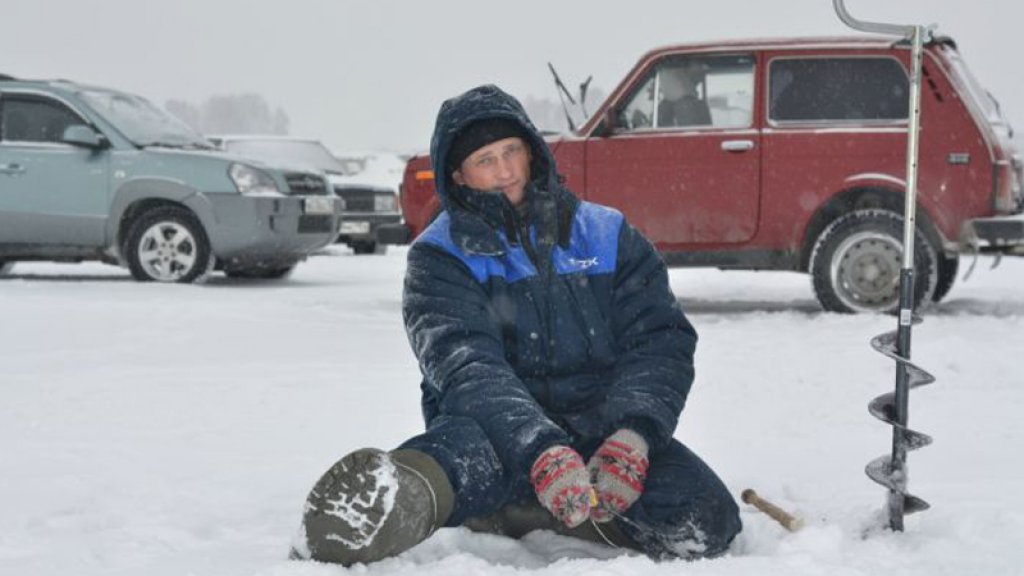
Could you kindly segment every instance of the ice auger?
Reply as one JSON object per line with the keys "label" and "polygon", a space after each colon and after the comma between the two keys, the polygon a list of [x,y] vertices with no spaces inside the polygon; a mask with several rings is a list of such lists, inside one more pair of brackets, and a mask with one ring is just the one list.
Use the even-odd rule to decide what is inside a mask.
{"label": "ice auger", "polygon": [[909,390],[936,381],[932,375],[910,362],[899,350],[899,330],[878,335],[870,341],[874,349],[897,362],[896,390],[876,397],[869,404],[869,412],[879,419],[893,426],[892,455],[884,455],[870,462],[866,468],[867,475],[877,483],[889,489],[888,510],[890,529],[903,530],[903,515],[927,509],[930,505],[920,498],[907,493],[906,453],[930,444],[933,440],[927,435],[907,428],[907,406]]}
{"label": "ice auger", "polygon": [[889,490],[887,509],[890,529],[902,532],[904,515],[926,509],[929,505],[923,500],[907,493],[907,475],[906,456],[908,452],[931,443],[931,437],[907,428],[910,389],[933,382],[933,377],[910,361],[912,327],[915,322],[914,311],[914,253],[919,131],[920,121],[921,77],[923,45],[931,36],[931,30],[918,24],[910,26],[865,22],[854,19],[847,11],[842,0],[833,0],[834,7],[840,19],[851,28],[865,32],[895,35],[905,37],[912,45],[909,120],[907,146],[907,157],[903,252],[900,279],[899,309],[897,330],[877,336],[871,341],[872,347],[896,361],[895,391],[873,399],[868,410],[879,419],[892,425],[893,432],[891,453],[874,460],[865,469],[869,477]]}

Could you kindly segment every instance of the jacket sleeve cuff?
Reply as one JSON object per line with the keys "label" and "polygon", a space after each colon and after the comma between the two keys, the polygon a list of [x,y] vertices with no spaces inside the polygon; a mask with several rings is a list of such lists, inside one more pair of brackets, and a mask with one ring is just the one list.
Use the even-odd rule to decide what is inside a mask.
{"label": "jacket sleeve cuff", "polygon": [[609,431],[607,435],[611,435],[618,430],[624,428],[632,430],[641,436],[646,442],[650,451],[653,452],[663,447],[670,439],[659,432],[658,427],[649,420],[641,417],[633,417],[624,419],[614,424]]}
{"label": "jacket sleeve cuff", "polygon": [[521,468],[526,478],[529,478],[530,471],[532,467],[541,454],[550,448],[557,445],[564,445],[568,446],[570,442],[568,435],[564,433],[556,435],[551,435],[544,439],[533,444],[529,448],[524,454],[524,458],[521,462]]}

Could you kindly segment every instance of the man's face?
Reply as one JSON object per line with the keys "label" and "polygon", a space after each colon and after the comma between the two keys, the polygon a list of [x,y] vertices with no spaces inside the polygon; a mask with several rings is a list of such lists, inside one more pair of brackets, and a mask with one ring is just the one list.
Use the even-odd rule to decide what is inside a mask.
{"label": "man's face", "polygon": [[524,199],[526,186],[530,179],[530,169],[531,153],[530,148],[520,137],[510,137],[486,145],[476,150],[465,159],[460,168],[453,173],[453,179],[457,184],[483,191],[501,190],[513,206],[518,206]]}

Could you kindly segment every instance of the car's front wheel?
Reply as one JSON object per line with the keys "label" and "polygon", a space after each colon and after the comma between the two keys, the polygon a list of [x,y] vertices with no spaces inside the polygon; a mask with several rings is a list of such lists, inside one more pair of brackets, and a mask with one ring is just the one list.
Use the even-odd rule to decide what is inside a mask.
{"label": "car's front wheel", "polygon": [[938,263],[938,276],[936,288],[932,296],[932,302],[939,302],[947,296],[954,284],[958,273],[959,263],[959,255],[947,256],[940,253]]}
{"label": "car's front wheel", "polygon": [[[903,217],[895,213],[882,210],[858,210],[840,217],[827,227],[815,243],[810,262],[810,271],[816,296],[826,310],[845,313],[872,312],[895,312],[899,306],[899,288],[902,263]],[[930,302],[938,278],[936,250],[918,229],[915,238],[915,260],[914,304],[917,308]]]}
{"label": "car's front wheel", "polygon": [[124,251],[132,276],[139,281],[190,283],[203,280],[212,269],[214,260],[208,239],[200,223],[193,213],[183,207],[164,205],[147,210],[132,222],[125,240]]}
{"label": "car's front wheel", "polygon": [[10,272],[15,263],[11,262],[0,261],[0,276],[6,275]]}

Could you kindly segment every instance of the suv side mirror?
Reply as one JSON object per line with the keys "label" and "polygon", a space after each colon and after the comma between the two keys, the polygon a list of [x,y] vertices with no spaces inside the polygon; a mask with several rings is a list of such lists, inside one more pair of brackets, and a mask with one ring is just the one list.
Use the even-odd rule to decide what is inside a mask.
{"label": "suv side mirror", "polygon": [[62,142],[73,145],[96,149],[105,147],[108,143],[105,137],[98,133],[88,126],[81,124],[67,126],[62,136]]}

